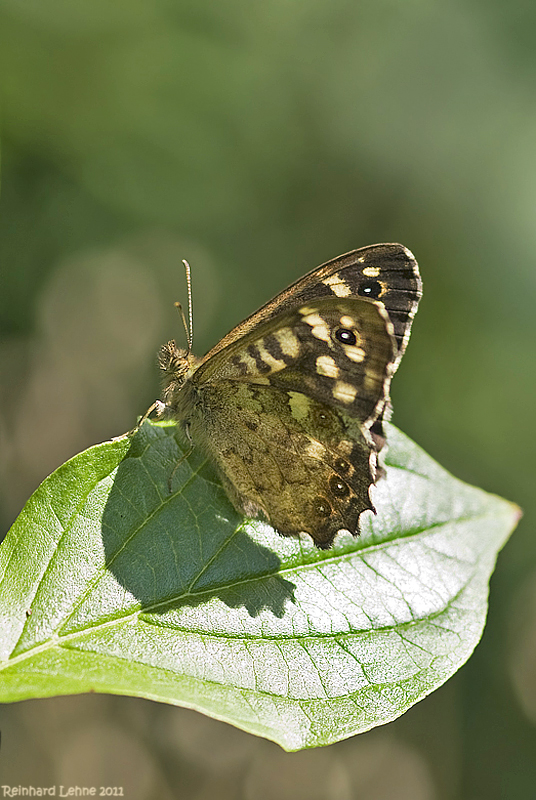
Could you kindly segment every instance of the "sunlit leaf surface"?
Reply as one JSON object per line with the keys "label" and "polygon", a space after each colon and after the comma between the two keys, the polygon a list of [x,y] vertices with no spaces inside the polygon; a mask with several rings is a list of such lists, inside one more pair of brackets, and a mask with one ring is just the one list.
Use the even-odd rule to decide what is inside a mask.
{"label": "sunlit leaf surface", "polygon": [[197,452],[174,469],[180,454],[172,426],[145,424],[136,437],[99,445],[76,456],[50,476],[31,497],[1,547],[0,570],[0,701],[93,691],[133,695],[191,707],[276,741],[290,750],[330,743],[392,720],[448,679],[467,659],[480,639],[487,611],[488,583],[498,552],[518,518],[518,507],[457,481],[392,426],[389,430],[387,477],[379,481],[373,498],[379,514],[363,514],[360,538],[340,533],[333,550],[319,552],[309,540],[284,539],[259,522],[245,524],[232,508],[209,466]]}

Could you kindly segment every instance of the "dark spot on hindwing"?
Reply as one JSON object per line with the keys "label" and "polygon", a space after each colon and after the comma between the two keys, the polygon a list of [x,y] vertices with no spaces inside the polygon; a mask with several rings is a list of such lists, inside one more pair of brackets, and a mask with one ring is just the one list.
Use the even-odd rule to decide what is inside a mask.
{"label": "dark spot on hindwing", "polygon": [[331,492],[335,497],[339,498],[343,498],[349,495],[350,490],[346,482],[341,479],[338,475],[332,475],[329,481],[329,487]]}
{"label": "dark spot on hindwing", "polygon": [[338,473],[346,474],[350,470],[350,466],[344,459],[340,459],[340,458],[335,460],[334,466]]}
{"label": "dark spot on hindwing", "polygon": [[327,518],[331,515],[332,511],[331,506],[329,502],[324,496],[318,496],[313,499],[312,504],[312,510],[315,516],[319,517],[323,519]]}

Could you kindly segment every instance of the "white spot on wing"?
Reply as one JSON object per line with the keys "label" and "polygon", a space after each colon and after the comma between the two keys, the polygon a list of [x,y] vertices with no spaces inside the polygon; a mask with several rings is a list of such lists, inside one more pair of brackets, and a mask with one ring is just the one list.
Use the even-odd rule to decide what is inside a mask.
{"label": "white spot on wing", "polygon": [[254,359],[247,353],[243,353],[240,358],[240,364],[245,365],[246,369],[246,374],[254,374],[258,371],[256,363]]}
{"label": "white spot on wing", "polygon": [[325,324],[320,326],[316,326],[312,328],[312,332],[313,336],[326,342],[330,341],[329,327]]}
{"label": "white spot on wing", "polygon": [[286,367],[286,363],[282,360],[276,358],[267,350],[262,341],[257,344],[258,351],[261,358],[264,363],[269,366],[273,372],[280,371]]}
{"label": "white spot on wing", "polygon": [[325,321],[315,312],[303,317],[304,322],[311,326],[312,330],[311,332],[313,336],[326,342],[330,342],[330,337],[329,328]]}
{"label": "white spot on wing", "polygon": [[274,332],[274,335],[281,347],[282,352],[289,357],[295,358],[299,355],[300,345],[298,339],[290,328],[284,328]]}
{"label": "white spot on wing", "polygon": [[336,273],[330,276],[329,276],[323,280],[324,284],[330,287],[331,291],[338,297],[346,297],[351,295],[351,289],[347,282],[341,278],[339,274]]}
{"label": "white spot on wing", "polygon": [[312,311],[312,312],[304,316],[303,319],[304,322],[311,326],[315,326],[321,324],[325,324],[325,322],[322,318],[316,311]]}
{"label": "white spot on wing", "polygon": [[367,277],[378,277],[380,273],[380,268],[371,266],[372,267],[367,267],[362,270],[363,274]]}
{"label": "white spot on wing", "polygon": [[333,397],[341,402],[348,404],[353,402],[357,394],[357,388],[347,383],[338,380],[332,391]]}
{"label": "white spot on wing", "polygon": [[364,360],[365,356],[365,351],[361,347],[346,345],[344,348],[345,354],[349,359],[355,363],[360,363]]}
{"label": "white spot on wing", "polygon": [[339,377],[339,369],[334,360],[331,356],[325,355],[321,355],[316,360],[316,366],[317,372],[321,375],[323,375],[334,379]]}
{"label": "white spot on wing", "polygon": [[325,451],[325,447],[319,442],[313,439],[308,445],[305,452],[309,457],[321,460],[324,455]]}

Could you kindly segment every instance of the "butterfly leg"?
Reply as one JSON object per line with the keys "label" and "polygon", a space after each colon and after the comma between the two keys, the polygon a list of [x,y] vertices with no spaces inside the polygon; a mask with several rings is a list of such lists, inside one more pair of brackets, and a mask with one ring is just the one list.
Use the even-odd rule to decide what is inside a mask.
{"label": "butterfly leg", "polygon": [[159,400],[155,400],[143,415],[140,419],[136,426],[125,434],[119,437],[116,437],[116,439],[121,439],[127,437],[131,437],[135,435],[139,430],[144,422],[148,419],[151,414],[156,410],[157,416],[161,416],[163,413],[165,408],[165,404]]}

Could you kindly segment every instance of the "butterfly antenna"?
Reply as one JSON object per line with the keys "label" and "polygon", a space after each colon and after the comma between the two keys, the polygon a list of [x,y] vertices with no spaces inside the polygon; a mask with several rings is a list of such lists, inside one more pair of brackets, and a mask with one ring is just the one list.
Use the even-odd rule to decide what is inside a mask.
{"label": "butterfly antenna", "polygon": [[183,263],[185,268],[187,285],[188,299],[188,320],[189,324],[188,329],[188,352],[191,352],[193,341],[193,306],[192,299],[191,276],[191,272],[189,263],[183,259]]}
{"label": "butterfly antenna", "polygon": [[189,263],[183,259],[182,262],[185,266],[188,296],[188,322],[186,319],[181,303],[177,301],[174,304],[180,315],[185,332],[187,341],[187,356],[191,352],[193,340],[193,321],[192,302],[191,279],[191,272]]}

